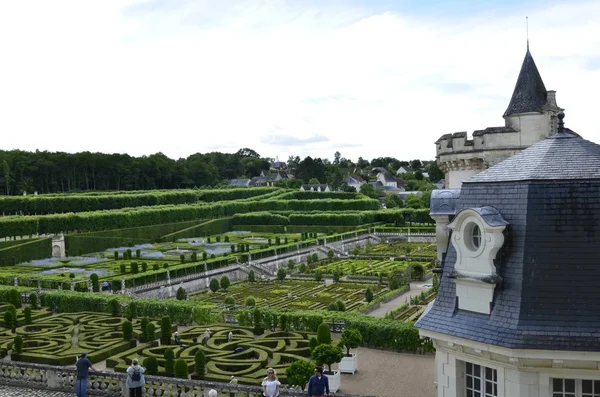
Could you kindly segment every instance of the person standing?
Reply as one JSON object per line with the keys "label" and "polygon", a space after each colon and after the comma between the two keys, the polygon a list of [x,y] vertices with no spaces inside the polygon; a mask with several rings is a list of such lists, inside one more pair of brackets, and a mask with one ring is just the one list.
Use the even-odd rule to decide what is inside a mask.
{"label": "person standing", "polygon": [[144,371],[145,372],[144,368],[140,366],[137,359],[133,359],[131,366],[127,368],[126,373],[127,373],[126,386],[129,390],[129,397],[142,397],[143,386],[145,383]]}
{"label": "person standing", "polygon": [[273,368],[267,368],[267,376],[263,380],[262,384],[263,390],[263,397],[279,397],[279,389],[281,384],[279,381]]}
{"label": "person standing", "polygon": [[208,341],[210,337],[210,329],[207,328],[204,334],[203,343],[203,344],[207,344]]}
{"label": "person standing", "polygon": [[77,373],[75,383],[75,389],[77,397],[87,397],[87,389],[89,378],[89,370],[97,371],[92,365],[87,357],[87,353],[82,353],[79,357],[76,362]]}
{"label": "person standing", "polygon": [[227,339],[228,339],[228,342],[232,342],[233,340],[233,335],[232,331],[229,331]]}
{"label": "person standing", "polygon": [[329,396],[329,384],[327,376],[323,375],[323,367],[316,367],[314,371],[315,375],[311,376],[307,387],[309,397],[320,397]]}

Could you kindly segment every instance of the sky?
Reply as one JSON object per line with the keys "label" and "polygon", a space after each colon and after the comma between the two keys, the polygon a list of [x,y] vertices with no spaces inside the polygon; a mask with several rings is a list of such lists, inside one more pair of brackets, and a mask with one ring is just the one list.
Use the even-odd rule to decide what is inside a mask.
{"label": "sky", "polygon": [[589,140],[600,143],[600,129],[597,124],[600,84],[600,1],[502,1],[314,0],[2,0],[0,4],[0,150],[94,151],[141,156],[161,152],[173,159],[211,151],[234,152],[247,146],[262,156],[287,160],[290,155],[330,158],[338,151],[351,160],[390,156],[403,160],[435,158],[435,142],[442,134],[505,125],[502,116],[508,104],[526,51],[526,15],[529,19],[530,49],[547,89],[557,91],[557,104],[566,109],[565,125]]}

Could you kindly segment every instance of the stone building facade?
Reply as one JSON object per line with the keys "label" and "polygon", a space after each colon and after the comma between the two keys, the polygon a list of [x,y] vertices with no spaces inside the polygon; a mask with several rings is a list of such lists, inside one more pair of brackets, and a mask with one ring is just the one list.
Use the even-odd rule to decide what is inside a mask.
{"label": "stone building facade", "polygon": [[503,116],[505,120],[505,127],[490,127],[472,132],[472,139],[468,139],[466,131],[442,135],[436,142],[436,157],[438,164],[445,174],[446,188],[459,188],[462,181],[486,169],[515,154],[548,136],[556,133],[557,123],[556,115],[563,110],[556,105],[556,92],[546,90],[545,86],[528,47],[510,103]]}

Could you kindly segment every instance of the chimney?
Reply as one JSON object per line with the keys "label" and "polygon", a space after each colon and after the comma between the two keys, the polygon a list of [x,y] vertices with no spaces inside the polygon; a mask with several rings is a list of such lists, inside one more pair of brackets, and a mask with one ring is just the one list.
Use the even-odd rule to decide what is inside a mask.
{"label": "chimney", "polygon": [[548,91],[547,92],[547,101],[546,105],[550,107],[558,107],[556,101],[556,91],[554,90],[550,90]]}

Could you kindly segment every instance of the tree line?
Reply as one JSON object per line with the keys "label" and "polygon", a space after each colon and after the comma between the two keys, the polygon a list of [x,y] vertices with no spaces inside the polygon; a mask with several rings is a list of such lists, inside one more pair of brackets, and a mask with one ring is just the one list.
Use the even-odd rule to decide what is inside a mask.
{"label": "tree line", "polygon": [[[239,178],[252,178],[270,169],[273,159],[261,156],[252,149],[244,148],[234,153],[213,152],[192,154],[186,158],[172,159],[161,153],[137,157],[126,154],[109,154],[93,152],[72,153],[39,151],[31,152],[18,150],[0,151],[0,194],[9,195],[20,195],[24,192],[53,193],[81,191],[175,189],[202,187],[225,187],[229,180]],[[320,158],[290,156],[285,164],[288,171],[296,177],[295,184],[312,181],[327,183],[336,188],[343,187],[343,177],[348,174],[364,174],[373,167],[384,167],[394,172],[400,165],[409,165],[416,169],[423,169],[419,160],[408,162],[388,157],[374,159],[370,162],[361,158],[356,162],[341,157],[340,153],[336,151],[333,161]],[[440,179],[439,174],[430,179]]]}

